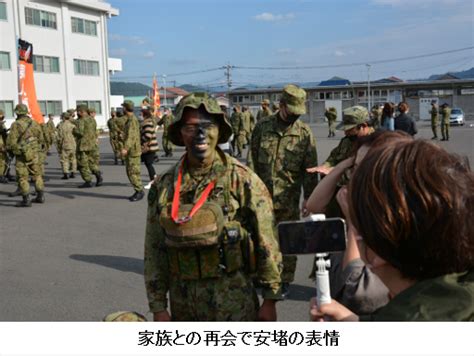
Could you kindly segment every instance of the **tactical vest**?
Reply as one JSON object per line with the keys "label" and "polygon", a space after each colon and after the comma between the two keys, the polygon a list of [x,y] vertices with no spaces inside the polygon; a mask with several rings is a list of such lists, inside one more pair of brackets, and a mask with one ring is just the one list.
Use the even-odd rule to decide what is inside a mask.
{"label": "tactical vest", "polygon": [[[167,251],[169,270],[172,275],[184,280],[193,280],[213,278],[218,278],[226,274],[241,270],[248,274],[255,274],[256,268],[255,249],[251,234],[236,220],[230,220],[229,215],[235,212],[230,199],[230,164],[226,163],[227,169],[218,179],[215,186],[208,199],[192,218],[181,224],[175,223],[171,216],[171,208],[174,188],[168,191],[168,203],[161,211],[159,221],[165,232],[165,247]],[[194,204],[180,204],[178,217],[188,216]],[[174,173],[176,178],[179,167],[179,163]]]}

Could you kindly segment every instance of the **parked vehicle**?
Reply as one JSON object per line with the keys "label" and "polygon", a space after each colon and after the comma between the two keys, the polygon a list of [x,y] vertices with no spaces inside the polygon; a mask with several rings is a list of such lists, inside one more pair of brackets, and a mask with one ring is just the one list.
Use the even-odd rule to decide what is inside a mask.
{"label": "parked vehicle", "polygon": [[464,119],[464,113],[462,109],[458,108],[453,108],[451,111],[450,121],[450,125],[464,125],[465,120]]}

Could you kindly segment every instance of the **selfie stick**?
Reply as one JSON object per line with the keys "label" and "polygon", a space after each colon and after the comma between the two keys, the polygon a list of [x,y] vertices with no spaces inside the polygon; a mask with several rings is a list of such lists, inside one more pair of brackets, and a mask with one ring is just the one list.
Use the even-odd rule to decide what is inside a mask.
{"label": "selfie stick", "polygon": [[317,266],[316,276],[317,301],[318,305],[327,304],[331,302],[330,287],[329,276],[329,272],[326,268],[330,268],[330,260],[324,260],[329,255],[326,253],[319,253],[315,255],[317,259],[316,262],[316,268]]}

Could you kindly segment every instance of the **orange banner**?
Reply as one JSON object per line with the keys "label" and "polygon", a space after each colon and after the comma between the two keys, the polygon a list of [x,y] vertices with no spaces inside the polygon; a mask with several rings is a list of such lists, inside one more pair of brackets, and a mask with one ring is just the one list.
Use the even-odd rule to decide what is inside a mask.
{"label": "orange banner", "polygon": [[160,101],[160,97],[158,83],[156,77],[156,75],[153,80],[153,96],[152,96],[154,108],[155,108],[155,113],[154,111],[155,116],[159,116]]}
{"label": "orange banner", "polygon": [[28,107],[29,111],[29,115],[37,122],[41,124],[44,123],[44,119],[41,110],[37,101],[36,92],[34,81],[34,77],[33,64],[22,60],[19,60],[19,76],[20,94],[19,92],[20,99],[20,103],[24,104]]}

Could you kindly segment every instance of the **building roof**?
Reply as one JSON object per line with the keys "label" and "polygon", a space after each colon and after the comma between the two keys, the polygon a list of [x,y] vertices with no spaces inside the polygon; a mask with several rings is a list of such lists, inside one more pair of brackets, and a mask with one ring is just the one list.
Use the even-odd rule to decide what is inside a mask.
{"label": "building roof", "polygon": [[319,85],[320,86],[334,86],[345,85],[349,85],[352,83],[348,80],[340,77],[335,76],[325,81],[320,82]]}
{"label": "building roof", "polygon": [[82,0],[59,0],[59,2],[63,2],[72,5],[84,8],[92,9],[92,10],[104,12],[112,16],[118,16],[119,14],[119,10],[115,8],[112,7],[111,4],[101,0],[90,0],[86,1]]}

